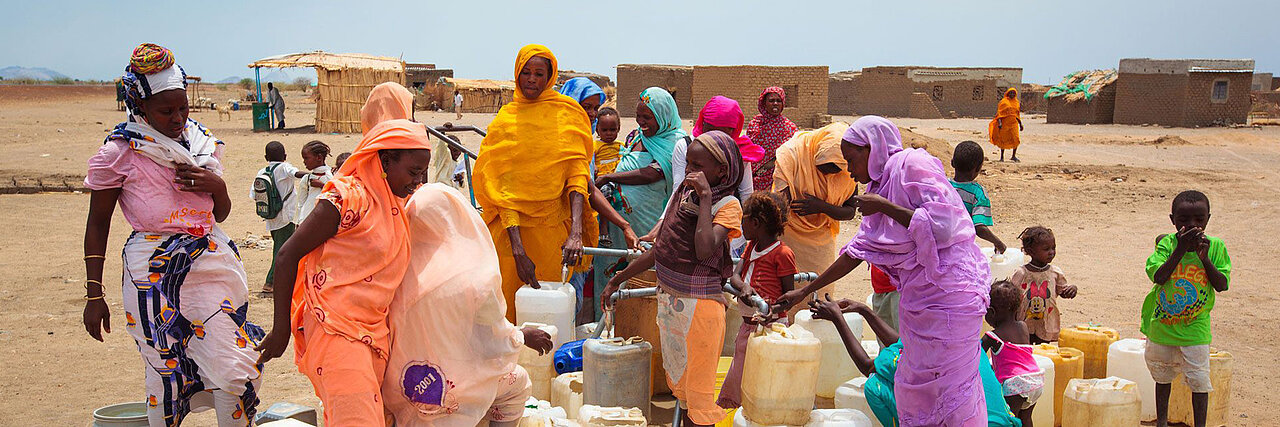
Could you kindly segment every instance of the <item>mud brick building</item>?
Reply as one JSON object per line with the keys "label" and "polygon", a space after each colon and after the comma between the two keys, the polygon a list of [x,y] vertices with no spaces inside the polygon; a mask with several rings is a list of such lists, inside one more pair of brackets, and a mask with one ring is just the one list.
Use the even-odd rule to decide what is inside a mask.
{"label": "mud brick building", "polygon": [[1117,69],[1108,70],[1089,70],[1076,72],[1066,76],[1060,84],[1048,89],[1047,113],[1046,118],[1047,123],[1091,124],[1108,124],[1113,122],[1116,103],[1116,91],[1118,76]]}
{"label": "mud brick building", "polygon": [[619,111],[625,116],[632,116],[640,93],[646,88],[655,86],[667,89],[675,99],[681,116],[686,119],[696,118],[698,110],[713,96],[722,95],[738,101],[748,120],[758,112],[756,106],[759,95],[768,86],[782,87],[787,96],[786,115],[801,127],[813,127],[825,119],[828,108],[828,66],[769,66],[747,65],[725,66],[698,66],[622,64],[617,67]]}
{"label": "mud brick building", "polygon": [[454,78],[454,70],[436,68],[436,64],[421,64],[405,63],[406,87],[422,90],[427,86],[437,84],[441,77]]}
{"label": "mud brick building", "polygon": [[840,96],[829,110],[839,114],[878,115],[893,117],[993,117],[1000,98],[1008,87],[1022,88],[1022,68],[979,67],[882,66],[863,68],[859,74],[845,73],[831,79],[828,85],[835,85]]}
{"label": "mud brick building", "polygon": [[1184,127],[1206,126],[1220,124],[1245,123],[1251,107],[1250,91],[1253,81],[1254,61],[1249,59],[1224,60],[1220,59],[1161,59],[1137,58],[1121,60],[1119,64],[1119,78],[1117,82],[1114,122],[1118,124],[1149,124]]}

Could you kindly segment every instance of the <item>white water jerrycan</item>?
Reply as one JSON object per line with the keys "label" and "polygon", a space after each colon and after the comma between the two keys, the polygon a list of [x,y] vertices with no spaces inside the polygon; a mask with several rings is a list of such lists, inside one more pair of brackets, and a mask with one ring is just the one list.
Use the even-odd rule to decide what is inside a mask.
{"label": "white water jerrycan", "polygon": [[551,388],[551,405],[565,409],[568,419],[577,419],[579,410],[583,404],[583,372],[571,372],[557,376],[553,382]]}
{"label": "white water jerrycan", "polygon": [[[796,314],[793,328],[801,328],[809,332],[821,342],[821,358],[816,392],[816,396],[830,399],[834,397],[836,388],[841,384],[851,379],[861,375],[845,347],[837,330],[832,322],[813,318],[813,310],[801,310]],[[863,317],[856,313],[844,313],[843,317],[855,338],[860,338],[862,334]]]}
{"label": "white water jerrycan", "polygon": [[1026,257],[1022,250],[1018,248],[1007,248],[1003,254],[996,254],[994,248],[986,247],[982,247],[981,250],[988,260],[990,269],[990,274],[992,282],[1009,279],[1016,270],[1027,262]]}
{"label": "white water jerrycan", "polygon": [[539,282],[540,288],[535,289],[527,285],[523,286],[517,290],[515,299],[516,309],[516,323],[532,322],[555,326],[561,334],[553,340],[553,351],[559,348],[563,343],[573,340],[576,330],[575,326],[576,296],[573,286],[567,283],[551,282]]}
{"label": "white water jerrycan", "polygon": [[[555,352],[549,352],[540,356],[537,351],[522,345],[518,359],[518,364],[526,370],[532,383],[532,396],[540,400],[550,400],[550,389],[552,380],[556,377],[553,357]],[[558,336],[558,328],[554,326],[531,322],[520,324],[521,329],[531,327],[539,329],[548,333],[554,342]]]}
{"label": "white water jerrycan", "polygon": [[775,323],[761,328],[750,337],[744,362],[741,390],[743,412],[747,420],[764,425],[802,425],[808,422],[809,414],[813,407],[822,353],[821,342],[806,330],[798,327],[787,328]]}
{"label": "white water jerrycan", "polygon": [[1107,377],[1116,377],[1132,381],[1137,384],[1142,403],[1141,420],[1146,421],[1154,420],[1156,416],[1155,409],[1155,385],[1145,360],[1146,340],[1138,338],[1120,339],[1110,345],[1108,351],[1106,373]]}
{"label": "white water jerrycan", "polygon": [[1140,422],[1141,403],[1136,383],[1115,377],[1098,379],[1073,379],[1069,383],[1063,397],[1062,427],[1115,426],[1137,426]]}
{"label": "white water jerrycan", "polygon": [[[870,418],[871,425],[877,427],[883,427],[872,411],[865,397],[864,388],[867,377],[859,377],[848,381],[837,388],[834,400],[834,406],[839,409],[851,409],[856,410],[865,414]],[[1046,425],[1052,426],[1052,422]]]}
{"label": "white water jerrycan", "polygon": [[607,407],[603,407],[587,404],[580,409],[578,419],[583,427],[643,427],[647,425],[647,420],[639,408]]}
{"label": "white water jerrycan", "polygon": [[628,339],[616,338],[604,340],[592,339],[585,341],[583,349],[583,404],[607,407],[639,408],[646,417],[649,411],[649,405],[652,394],[651,385],[651,359],[653,350],[651,344],[638,337]]}
{"label": "white water jerrycan", "polygon": [[1034,359],[1043,373],[1044,388],[1040,397],[1036,402],[1032,415],[1034,425],[1043,426],[1053,426],[1055,422],[1055,410],[1054,387],[1056,376],[1054,361],[1049,357],[1038,354],[1033,354]]}

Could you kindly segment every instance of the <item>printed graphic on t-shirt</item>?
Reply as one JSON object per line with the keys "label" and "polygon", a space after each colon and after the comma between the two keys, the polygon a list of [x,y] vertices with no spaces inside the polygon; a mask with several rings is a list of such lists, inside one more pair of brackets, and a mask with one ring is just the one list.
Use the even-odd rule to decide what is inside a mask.
{"label": "printed graphic on t-shirt", "polygon": [[1041,320],[1054,309],[1049,304],[1050,293],[1049,292],[1050,281],[1046,281],[1024,283],[1023,286],[1028,303],[1026,319],[1031,320]]}
{"label": "printed graphic on t-shirt", "polygon": [[1158,291],[1158,302],[1154,314],[1154,319],[1166,325],[1185,324],[1197,318],[1207,303],[1206,293],[1205,289],[1208,285],[1207,277],[1203,268],[1195,264],[1181,263],[1170,277],[1169,282]]}

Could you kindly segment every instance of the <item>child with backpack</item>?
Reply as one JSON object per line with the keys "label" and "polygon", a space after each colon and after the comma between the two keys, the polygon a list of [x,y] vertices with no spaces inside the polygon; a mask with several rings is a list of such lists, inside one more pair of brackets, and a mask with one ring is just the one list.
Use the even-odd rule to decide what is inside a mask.
{"label": "child with backpack", "polygon": [[265,280],[261,295],[267,297],[272,295],[274,288],[273,284],[275,259],[281,247],[292,235],[297,227],[293,220],[298,210],[298,198],[294,196],[297,179],[304,177],[309,173],[299,170],[287,162],[285,147],[278,141],[271,141],[266,146],[264,155],[269,164],[258,172],[253,183],[251,196],[255,203],[257,215],[265,220],[266,226],[273,240],[272,263]]}

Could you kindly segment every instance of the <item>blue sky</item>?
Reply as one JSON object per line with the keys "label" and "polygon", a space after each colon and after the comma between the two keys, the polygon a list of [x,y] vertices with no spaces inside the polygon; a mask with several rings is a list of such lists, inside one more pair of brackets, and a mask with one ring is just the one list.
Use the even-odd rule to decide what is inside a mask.
{"label": "blue sky", "polygon": [[828,65],[834,71],[881,65],[1015,66],[1024,68],[1024,82],[1050,83],[1077,69],[1114,67],[1124,57],[1187,58],[1253,58],[1259,71],[1280,73],[1280,51],[1273,44],[1280,39],[1280,2],[1227,0],[997,1],[665,1],[436,1],[190,2],[46,1],[6,0],[6,23],[0,29],[0,65],[43,66],[83,80],[117,77],[134,45],[151,41],[173,49],[187,72],[213,80],[253,74],[245,64],[266,56],[318,49],[334,52],[359,52],[405,58],[408,62],[435,63],[465,78],[510,78],[515,52],[526,43],[545,43],[557,54],[562,68],[613,74],[618,63]]}

